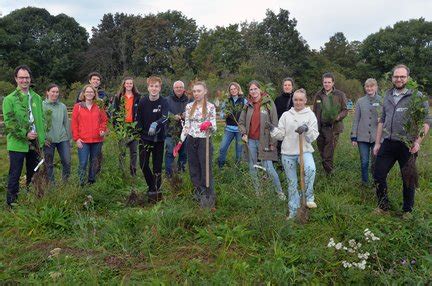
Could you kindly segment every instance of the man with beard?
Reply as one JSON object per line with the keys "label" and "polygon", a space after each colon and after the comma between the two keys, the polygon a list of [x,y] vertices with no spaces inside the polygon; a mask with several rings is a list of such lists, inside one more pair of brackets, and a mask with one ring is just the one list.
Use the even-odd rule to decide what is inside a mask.
{"label": "man with beard", "polygon": [[[407,83],[410,71],[407,66],[401,64],[393,67],[392,78],[393,88],[387,91],[383,103],[383,109],[381,117],[378,124],[375,145],[373,151],[377,157],[374,175],[376,186],[376,191],[378,202],[378,207],[375,212],[379,214],[385,214],[389,209],[389,202],[387,194],[387,184],[386,179],[388,174],[397,160],[402,173],[403,189],[403,207],[404,217],[409,217],[413,209],[415,189],[415,185],[407,181],[403,168],[413,153],[416,157],[421,145],[423,137],[410,138],[404,128],[404,123],[406,119],[406,113],[414,91],[406,88]],[[424,136],[428,133],[431,122],[430,116],[425,112]],[[404,138],[414,142],[411,148],[407,147],[405,143],[403,142]],[[425,110],[429,110],[428,102],[425,100],[424,105]],[[410,170],[415,172],[417,170]]]}

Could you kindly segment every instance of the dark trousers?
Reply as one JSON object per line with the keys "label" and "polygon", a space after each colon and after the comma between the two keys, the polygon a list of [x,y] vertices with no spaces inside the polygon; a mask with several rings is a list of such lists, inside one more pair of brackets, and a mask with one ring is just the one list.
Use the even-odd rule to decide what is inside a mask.
{"label": "dark trousers", "polygon": [[44,145],[44,157],[47,170],[48,177],[51,182],[54,182],[54,157],[56,148],[59,154],[62,166],[62,177],[63,181],[66,181],[70,175],[71,163],[70,143],[68,139],[67,141],[63,141],[58,143],[52,143],[48,146]]}
{"label": "dark trousers", "polygon": [[333,166],[334,155],[335,149],[337,145],[339,134],[334,134],[333,127],[329,126],[330,127],[323,126],[320,131],[319,135],[317,139],[317,144],[322,160],[322,164],[324,169],[327,174],[329,174],[333,171],[334,165]]}
{"label": "dark trousers", "polygon": [[124,170],[124,166],[126,155],[124,148],[125,147],[129,148],[130,158],[130,162],[129,167],[131,176],[135,176],[136,174],[137,166],[136,168],[137,163],[138,151],[138,140],[133,140],[129,142],[120,142],[119,144],[123,146],[121,146],[120,159],[120,167]]}
{"label": "dark trousers", "polygon": [[[145,179],[148,186],[148,191],[149,195],[160,191],[160,187],[162,182],[161,173],[163,161],[164,147],[164,142],[156,142],[141,140],[139,147],[139,156],[140,166],[142,170]],[[153,169],[150,169],[150,155],[152,158]]]}
{"label": "dark trousers", "polygon": [[213,182],[212,169],[213,148],[210,137],[209,148],[209,188],[206,188],[206,138],[194,138],[188,135],[187,140],[188,141],[187,148],[187,152],[189,168],[190,177],[194,187],[196,191],[201,190],[207,189],[208,194],[215,198]]}
{"label": "dark trousers", "polygon": [[33,150],[29,150],[28,152],[21,152],[9,151],[9,161],[10,165],[8,178],[7,189],[7,196],[6,200],[8,205],[10,205],[16,201],[19,191],[19,182],[25,158],[26,162],[26,185],[28,186],[30,183],[34,173],[34,169],[37,165],[39,160],[38,154]]}
{"label": "dark trousers", "polygon": [[[171,176],[173,171],[173,164],[175,160],[173,153],[173,150],[175,146],[178,142],[174,142],[172,137],[168,136],[165,140],[165,171],[168,176]],[[182,146],[179,151],[177,165],[177,171],[182,172],[186,171],[185,170],[185,166],[187,161],[187,157],[186,150],[187,140],[185,140],[182,145]]]}
{"label": "dark trousers", "polygon": [[[386,139],[382,144],[376,158],[374,176],[376,187],[376,191],[378,202],[378,206],[384,210],[389,210],[389,202],[387,192],[387,181],[386,183],[387,176],[391,169],[397,161],[402,172],[402,169],[409,159],[411,155],[409,150],[403,142],[388,140]],[[407,212],[411,212],[414,204],[415,187],[410,185],[404,180],[404,176],[402,176],[403,184],[403,211]]]}

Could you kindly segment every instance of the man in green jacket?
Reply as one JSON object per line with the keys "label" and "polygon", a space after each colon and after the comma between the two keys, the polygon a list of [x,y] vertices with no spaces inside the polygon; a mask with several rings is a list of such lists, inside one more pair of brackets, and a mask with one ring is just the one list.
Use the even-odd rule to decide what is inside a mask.
{"label": "man in green jacket", "polygon": [[29,67],[25,65],[21,65],[16,68],[14,74],[17,87],[14,91],[4,98],[3,103],[3,110],[5,127],[7,134],[7,149],[9,153],[10,166],[7,187],[7,203],[9,206],[16,201],[19,190],[19,181],[25,158],[26,162],[26,180],[27,186],[29,185],[39,160],[39,156],[35,149],[43,146],[45,139],[44,122],[41,97],[30,88],[31,78],[31,71]]}

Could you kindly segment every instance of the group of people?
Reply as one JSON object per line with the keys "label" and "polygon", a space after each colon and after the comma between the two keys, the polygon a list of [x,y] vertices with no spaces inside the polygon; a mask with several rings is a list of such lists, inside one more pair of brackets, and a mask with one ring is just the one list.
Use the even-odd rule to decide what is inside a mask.
{"label": "group of people", "polygon": [[[113,96],[108,109],[99,100],[108,97],[100,87],[101,74],[91,73],[88,78],[89,82],[80,92],[72,112],[71,124],[69,124],[66,106],[59,101],[59,87],[53,83],[47,87],[45,101],[30,88],[31,72],[27,66],[18,66],[15,71],[16,90],[3,100],[3,110],[6,127],[16,121],[16,117],[27,122],[29,127],[21,130],[24,140],[10,132],[7,137],[10,165],[7,192],[7,204],[11,205],[16,200],[19,187],[19,178],[26,158],[27,184],[29,184],[40,156],[30,147],[36,143],[43,147],[49,180],[54,181],[53,166],[54,150],[58,150],[63,168],[62,177],[66,181],[70,174],[70,138],[76,143],[78,150],[80,184],[94,183],[102,161],[102,145],[107,132],[108,117],[112,118],[113,128],[119,125],[132,131],[119,142],[128,147],[130,155],[130,174],[136,176],[138,161],[148,187],[148,198],[151,203],[161,199],[162,167],[165,156],[165,172],[168,177],[173,176],[173,168],[183,172],[187,163],[191,180],[194,188],[193,194],[202,207],[214,208],[216,199],[212,171],[213,147],[211,136],[216,130],[216,106],[208,101],[209,92],[205,83],[200,80],[191,84],[192,99],[187,96],[183,81],[175,81],[170,96],[161,96],[162,80],[154,75],[147,79],[148,96],[140,96],[132,77],[126,77],[122,82],[117,94]],[[248,96],[244,95],[241,86],[234,81],[228,85],[228,97],[221,107],[221,118],[225,119],[225,128],[219,152],[217,163],[220,168],[224,167],[230,143],[235,139],[235,158],[238,163],[245,154],[256,191],[262,188],[257,172],[263,169],[272,182],[276,193],[284,201],[288,195],[289,219],[294,217],[300,205],[297,174],[297,163],[303,161],[307,207],[316,208],[313,188],[316,172],[312,144],[316,139],[324,171],[328,176],[334,172],[333,159],[339,136],[343,131],[343,119],[348,115],[346,95],[335,87],[335,79],[332,73],[325,73],[322,77],[322,89],[315,94],[311,107],[307,106],[307,95],[304,89],[294,89],[295,84],[293,78],[285,78],[282,83],[283,93],[274,100],[263,90],[259,81],[251,81],[248,86]],[[403,122],[412,91],[406,88],[409,72],[408,66],[398,65],[393,70],[393,88],[389,90],[383,101],[378,94],[377,80],[369,79],[365,82],[365,95],[357,101],[351,135],[352,145],[358,146],[361,160],[361,180],[364,185],[368,185],[369,162],[372,157],[378,201],[378,210],[385,212],[389,209],[386,180],[387,174],[397,159],[401,169],[410,155],[419,151],[422,137],[413,138],[413,147],[407,147],[401,139],[404,135]],[[403,180],[403,210],[410,213],[413,209],[415,188]],[[273,164],[276,160],[281,162],[288,182],[288,193],[284,192],[277,172]],[[50,110],[50,125],[45,135],[44,121],[46,110]],[[430,117],[425,114],[424,135],[429,131]],[[123,164],[125,157],[123,152],[119,161]]]}

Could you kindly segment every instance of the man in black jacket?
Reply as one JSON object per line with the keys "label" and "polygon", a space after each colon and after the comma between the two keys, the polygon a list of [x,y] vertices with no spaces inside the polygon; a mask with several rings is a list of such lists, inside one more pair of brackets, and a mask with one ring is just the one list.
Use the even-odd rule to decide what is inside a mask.
{"label": "man in black jacket", "polygon": [[[181,81],[176,81],[173,85],[173,91],[167,98],[169,113],[172,115],[170,120],[174,120],[174,122],[168,122],[167,134],[165,140],[165,168],[166,174],[170,177],[172,173],[173,164],[175,159],[173,153],[173,149],[179,140],[182,129],[182,122],[185,116],[185,107],[189,101],[187,96],[185,92],[185,84]],[[185,141],[179,151],[179,156],[177,164],[178,171],[185,171],[185,165],[187,160],[185,144]]]}

